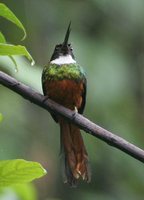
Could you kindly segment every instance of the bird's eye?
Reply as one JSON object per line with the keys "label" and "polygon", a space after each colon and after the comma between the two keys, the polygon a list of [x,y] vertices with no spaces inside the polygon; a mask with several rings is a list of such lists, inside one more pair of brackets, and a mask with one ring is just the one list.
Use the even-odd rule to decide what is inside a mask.
{"label": "bird's eye", "polygon": [[57,50],[58,52],[59,48],[58,45],[57,47],[56,45],[55,50]]}

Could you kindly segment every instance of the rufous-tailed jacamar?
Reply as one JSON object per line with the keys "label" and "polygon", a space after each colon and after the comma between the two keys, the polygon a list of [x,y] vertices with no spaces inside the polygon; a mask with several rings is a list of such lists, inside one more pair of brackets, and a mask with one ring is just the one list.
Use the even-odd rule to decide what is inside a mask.
{"label": "rufous-tailed jacamar", "polygon": [[[42,75],[42,83],[44,95],[69,109],[77,111],[81,114],[83,113],[86,101],[86,79],[85,74],[83,70],[77,63],[74,56],[72,46],[68,42],[69,37],[71,29],[69,24],[65,37],[64,42],[55,46],[55,49],[53,54],[48,65],[44,67]],[[84,180],[88,182],[90,181],[90,174],[88,164],[88,155],[86,150],[84,144],[79,128],[71,123],[67,121],[63,118],[56,115],[52,114],[53,119],[60,124],[61,142],[61,151],[64,157],[64,182],[68,183],[72,186],[76,185],[78,180],[80,177]]]}

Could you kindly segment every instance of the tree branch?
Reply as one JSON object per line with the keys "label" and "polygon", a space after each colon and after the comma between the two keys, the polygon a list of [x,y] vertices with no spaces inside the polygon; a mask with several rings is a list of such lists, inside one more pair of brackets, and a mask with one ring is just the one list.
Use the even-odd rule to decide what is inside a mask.
{"label": "tree branch", "polygon": [[33,103],[47,110],[52,113],[59,115],[65,118],[75,124],[80,128],[86,132],[104,141],[110,145],[117,148],[138,160],[142,162],[144,162],[144,151],[136,146],[128,142],[122,138],[99,126],[95,124],[83,116],[79,114],[75,114],[75,112],[68,109],[56,103],[49,99],[46,100],[44,96],[38,93],[34,90],[27,86],[19,82],[15,79],[8,75],[0,71],[0,84],[12,90]]}

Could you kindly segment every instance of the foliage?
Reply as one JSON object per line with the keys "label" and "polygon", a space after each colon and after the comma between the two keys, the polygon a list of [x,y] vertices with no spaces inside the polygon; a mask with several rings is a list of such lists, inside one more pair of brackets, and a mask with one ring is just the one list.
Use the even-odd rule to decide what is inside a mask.
{"label": "foliage", "polygon": [[[35,67],[30,67],[29,63],[22,57],[17,57],[17,64],[19,67],[19,72],[15,73],[13,69],[13,65],[9,59],[4,57],[0,58],[0,69],[4,70],[22,82],[42,93],[41,84],[41,75],[43,66],[47,64],[52,54],[55,45],[63,41],[68,22],[72,20],[72,28],[70,38],[76,60],[83,67],[86,72],[87,82],[87,96],[86,107],[84,115],[101,126],[115,133],[142,148],[144,147],[144,39],[144,28],[143,24],[144,14],[144,0],[137,1],[125,0],[117,1],[111,0],[67,1],[65,0],[57,1],[44,0],[38,1],[33,0],[29,1],[23,0],[19,1],[5,0],[1,0],[11,8],[22,21],[26,25],[29,37],[22,43],[30,48],[32,54],[39,64]],[[76,189],[72,189],[63,184],[61,175],[59,151],[59,127],[51,118],[49,113],[37,107],[4,87],[0,86],[0,112],[4,115],[3,120],[0,124],[0,159],[7,159],[23,157],[27,160],[36,160],[48,166],[48,176],[38,180],[36,185],[40,199],[67,199],[71,200],[76,199],[91,200],[95,199],[102,200],[112,200],[116,199],[123,200],[142,200],[144,196],[144,168],[143,164],[96,139],[83,133],[84,140],[89,155],[90,165],[92,169],[92,180],[90,184],[81,183]],[[10,41],[17,41],[17,34],[20,30],[13,27],[12,23],[7,24],[7,20],[1,20],[1,30]],[[10,31],[4,27],[11,27]]]}
{"label": "foliage", "polygon": [[0,123],[3,119],[3,116],[0,112]]}
{"label": "foliage", "polygon": [[[39,163],[35,162],[27,161],[20,159],[17,159],[13,160],[8,160],[0,161],[0,188],[5,187],[5,189],[1,189],[0,196],[1,199],[4,191],[5,194],[6,188],[6,187],[11,186],[11,187],[7,188],[7,189],[11,191],[13,189],[12,186],[13,184],[13,188],[16,183],[17,187],[17,193],[25,188],[24,190],[24,195],[29,190],[26,184],[27,183],[33,180],[41,177],[45,175],[46,171]],[[17,64],[13,56],[14,55],[23,55],[27,57],[31,62],[32,63],[34,63],[33,59],[27,50],[25,46],[19,45],[17,45],[7,44],[4,36],[1,31],[0,34],[0,55],[3,56],[10,56],[8,57],[12,60],[17,70]],[[1,16],[12,22],[16,25],[24,32],[24,35],[23,40],[26,36],[26,32],[24,27],[22,24],[14,14],[5,4],[1,3],[0,4],[0,16]],[[30,199],[29,196],[23,195],[25,200]],[[0,114],[0,122],[2,121],[3,117],[1,113]],[[17,185],[21,184],[21,186]],[[7,192],[6,195],[8,194]]]}
{"label": "foliage", "polygon": [[4,187],[0,188],[0,199],[3,200],[11,199],[16,200],[18,199],[23,200],[36,200],[37,198],[37,193],[35,188],[33,184],[27,183],[29,184],[19,184],[13,185],[10,187]]}
{"label": "foliage", "polygon": [[8,56],[15,55],[25,55],[32,63],[33,65],[33,61],[34,62],[32,58],[24,46],[18,45],[4,44],[0,44],[0,55],[10,55]]}
{"label": "foliage", "polygon": [[[17,65],[15,59],[11,56],[14,55],[22,55],[26,56],[31,62],[33,66],[34,63],[34,61],[33,59],[25,47],[20,45],[11,45],[6,43],[6,40],[3,34],[2,33],[1,31],[0,34],[0,55],[3,56],[9,56],[12,61],[14,64],[16,68],[17,71]],[[20,28],[24,33],[23,40],[26,36],[26,31],[24,27],[17,17],[14,14],[5,4],[1,3],[0,4],[0,16],[1,16],[12,22]]]}
{"label": "foliage", "polygon": [[0,4],[0,16],[4,17],[5,18],[13,23],[19,27],[24,33],[23,40],[26,36],[26,31],[24,27],[17,17],[15,15],[5,4],[1,3]]}
{"label": "foliage", "polygon": [[39,163],[28,161],[30,162],[21,159],[17,159],[15,160],[10,160],[0,161],[0,187],[7,186],[15,184],[21,184],[29,182],[46,174],[46,169],[45,171]]}

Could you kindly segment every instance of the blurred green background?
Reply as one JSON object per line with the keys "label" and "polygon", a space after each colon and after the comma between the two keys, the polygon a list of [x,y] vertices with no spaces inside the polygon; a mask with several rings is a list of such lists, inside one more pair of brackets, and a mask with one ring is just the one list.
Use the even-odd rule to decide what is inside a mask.
{"label": "blurred green background", "polygon": [[[3,2],[11,9],[22,22],[27,31],[27,39],[21,42],[22,32],[12,24],[1,18],[1,31],[5,34],[7,41],[13,44],[21,44],[26,46],[36,62],[36,66],[30,66],[30,63],[24,58],[15,57],[18,64],[19,72],[15,73],[13,64],[7,57],[0,57],[0,70],[4,71],[26,84],[34,88],[42,94],[41,81],[41,74],[44,65],[48,63],[54,48],[55,44],[62,42],[68,24],[71,19],[72,23],[72,30],[70,40],[73,46],[75,55],[77,61],[86,71],[88,83],[87,88],[87,102],[84,115],[101,126],[111,131],[142,148],[144,147],[144,0],[60,0],[4,0]],[[49,200],[69,200],[80,199],[87,200],[144,200],[144,169],[143,164],[101,141],[87,134],[83,133],[84,138],[90,160],[92,173],[92,180],[90,184],[80,182],[78,188],[74,189],[70,188],[62,182],[59,153],[59,127],[52,119],[48,112],[22,98],[8,89],[0,85],[0,113],[2,113],[4,118],[0,125],[0,159],[12,159],[21,158],[40,162],[47,169],[48,173],[45,177],[33,182],[37,192],[34,199]],[[25,200],[23,197],[15,198],[11,196],[9,199],[19,200]],[[3,195],[0,199],[5,200]]]}

